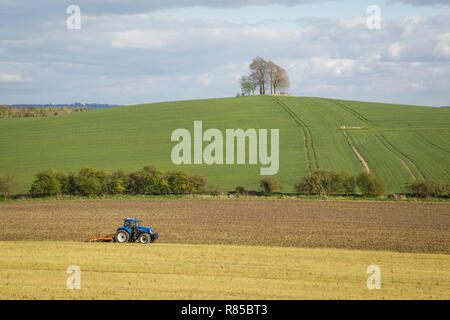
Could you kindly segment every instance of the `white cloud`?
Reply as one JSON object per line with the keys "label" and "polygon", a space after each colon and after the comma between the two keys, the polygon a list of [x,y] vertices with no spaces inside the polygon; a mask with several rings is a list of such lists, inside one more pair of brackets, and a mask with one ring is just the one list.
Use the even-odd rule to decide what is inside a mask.
{"label": "white cloud", "polygon": [[344,76],[351,76],[353,70],[356,64],[356,61],[351,59],[336,59],[324,57],[310,57],[312,58],[286,60],[287,69],[293,80],[302,81],[308,81],[314,78],[336,77],[337,78]]}
{"label": "white cloud", "polygon": [[422,91],[426,89],[424,83],[422,82],[414,82],[412,83],[411,83],[409,87],[414,90],[417,91]]}
{"label": "white cloud", "polygon": [[317,66],[323,66],[334,74],[334,76],[339,77],[345,73],[351,73],[353,66],[354,68],[355,61],[350,59],[329,59],[315,58],[314,60],[317,64]]}
{"label": "white cloud", "polygon": [[341,27],[348,28],[362,27],[366,27],[367,19],[367,17],[365,16],[360,16],[362,17],[345,18],[338,20],[338,21],[337,25]]}
{"label": "white cloud", "polygon": [[435,45],[434,51],[439,57],[446,58],[450,58],[450,33],[446,33],[444,34],[438,35],[437,42],[436,47]]}
{"label": "white cloud", "polygon": [[156,49],[160,49],[166,46],[170,43],[177,40],[180,36],[179,32],[160,30],[129,30],[115,33],[112,40],[111,45],[112,47],[121,48],[135,48]]}
{"label": "white cloud", "polygon": [[4,72],[0,72],[0,82],[5,83],[11,83],[24,82],[31,81],[31,79],[29,78],[24,78],[22,75],[18,74],[12,74]]}
{"label": "white cloud", "polygon": [[407,17],[403,19],[400,21],[400,25],[403,29],[403,36],[409,37],[410,36],[419,31],[418,29],[421,25],[423,26],[427,21],[427,19],[419,16],[410,16],[412,17]]}
{"label": "white cloud", "polygon": [[197,81],[203,86],[206,87],[210,87],[212,83],[212,78],[210,74],[202,74],[197,77]]}
{"label": "white cloud", "polygon": [[417,6],[421,6],[440,5],[449,5],[449,4],[448,0],[387,0],[387,3],[400,3],[413,5]]}
{"label": "white cloud", "polygon": [[402,44],[398,43],[392,43],[394,44],[390,44],[388,48],[388,52],[391,58],[396,59],[398,59],[404,47]]}

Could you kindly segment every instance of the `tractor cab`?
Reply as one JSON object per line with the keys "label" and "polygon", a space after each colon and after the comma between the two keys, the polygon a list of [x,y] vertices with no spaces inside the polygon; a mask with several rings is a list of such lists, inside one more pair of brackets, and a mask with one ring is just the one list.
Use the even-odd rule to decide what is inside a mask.
{"label": "tractor cab", "polygon": [[124,219],[124,227],[127,228],[135,228],[139,227],[139,219]]}

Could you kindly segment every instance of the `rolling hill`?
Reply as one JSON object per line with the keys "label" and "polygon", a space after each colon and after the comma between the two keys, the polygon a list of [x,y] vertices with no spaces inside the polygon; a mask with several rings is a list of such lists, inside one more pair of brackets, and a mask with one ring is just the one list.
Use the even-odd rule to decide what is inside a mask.
{"label": "rolling hill", "polygon": [[277,177],[281,182],[284,192],[291,192],[295,183],[309,171],[316,168],[342,170],[358,173],[368,168],[386,181],[388,192],[401,192],[404,183],[415,179],[450,180],[450,109],[304,97],[288,97],[258,96],[247,97],[168,102],[105,109],[84,113],[77,113],[45,118],[26,118],[0,119],[0,174],[16,173],[24,193],[27,192],[35,174],[42,169],[53,168],[59,171],[76,172],[85,166],[111,170],[117,169],[138,170],[148,163],[167,170],[184,168],[190,172],[204,174],[211,184],[223,184],[228,191],[240,184],[250,189],[259,189],[260,165],[174,165],[171,160],[171,152],[176,143],[171,141],[171,133],[178,128],[185,128],[193,132],[194,121],[202,120],[204,130],[214,128],[221,130],[241,128],[267,129],[278,128],[280,137],[280,165]]}

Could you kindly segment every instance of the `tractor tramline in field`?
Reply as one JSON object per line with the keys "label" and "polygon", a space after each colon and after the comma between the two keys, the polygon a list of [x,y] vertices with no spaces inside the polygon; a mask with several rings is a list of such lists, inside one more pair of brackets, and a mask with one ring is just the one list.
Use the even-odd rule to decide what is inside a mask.
{"label": "tractor tramline in field", "polygon": [[138,241],[143,244],[144,244],[156,241],[160,236],[160,232],[154,232],[152,228],[139,225],[139,219],[128,219],[124,219],[124,225],[116,230],[116,234],[109,234],[98,237],[92,237],[87,240],[90,242],[111,242],[111,241],[120,243],[133,242]]}

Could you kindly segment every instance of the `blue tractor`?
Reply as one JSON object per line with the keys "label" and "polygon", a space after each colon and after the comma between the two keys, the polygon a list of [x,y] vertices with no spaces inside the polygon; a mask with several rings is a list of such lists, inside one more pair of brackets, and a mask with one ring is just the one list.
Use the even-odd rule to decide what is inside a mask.
{"label": "blue tractor", "polygon": [[120,243],[133,242],[138,241],[143,244],[153,242],[160,237],[160,232],[154,232],[152,228],[140,226],[138,219],[124,219],[124,223],[123,227],[118,228],[114,237],[114,241]]}

